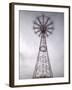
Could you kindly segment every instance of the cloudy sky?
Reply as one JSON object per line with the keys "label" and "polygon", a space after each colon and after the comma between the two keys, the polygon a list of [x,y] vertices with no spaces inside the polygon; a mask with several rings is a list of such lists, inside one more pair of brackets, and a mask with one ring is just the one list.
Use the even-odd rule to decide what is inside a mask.
{"label": "cloudy sky", "polygon": [[44,14],[47,16],[51,17],[51,19],[52,19],[54,23],[54,27],[55,29],[52,35],[51,35],[46,39],[47,41],[48,52],[49,56],[52,69],[53,75],[55,77],[63,77],[64,75],[64,15],[63,13],[51,12],[41,12],[35,11],[37,12],[29,11],[20,10],[19,13],[20,26],[19,24],[20,32],[20,42],[19,40],[20,46],[20,60],[19,67],[20,65],[19,72],[19,78],[22,79],[31,79],[33,74],[34,69],[36,62],[39,49],[40,40],[40,36],[39,38],[34,32],[33,27],[33,22],[37,16],[41,16],[39,15]]}

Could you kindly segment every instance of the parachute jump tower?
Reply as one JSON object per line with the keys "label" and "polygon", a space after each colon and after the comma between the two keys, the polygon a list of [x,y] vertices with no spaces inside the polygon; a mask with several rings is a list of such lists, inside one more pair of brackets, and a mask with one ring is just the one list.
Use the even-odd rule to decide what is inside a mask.
{"label": "parachute jump tower", "polygon": [[36,63],[35,68],[33,73],[33,77],[31,78],[52,78],[53,77],[53,73],[51,68],[50,59],[49,61],[48,51],[47,47],[46,38],[49,37],[50,34],[52,34],[53,29],[54,31],[53,22],[50,17],[47,16],[43,14],[40,16],[36,17],[36,18],[33,24],[33,28],[36,35],[37,33],[40,38],[40,43],[39,50]]}

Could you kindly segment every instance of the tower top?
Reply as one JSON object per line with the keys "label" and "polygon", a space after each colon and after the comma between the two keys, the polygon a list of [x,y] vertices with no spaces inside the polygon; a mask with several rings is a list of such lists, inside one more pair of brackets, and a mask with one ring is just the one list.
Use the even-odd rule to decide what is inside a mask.
{"label": "tower top", "polygon": [[37,33],[39,37],[43,35],[48,37],[51,33],[52,34],[53,29],[54,31],[54,26],[53,22],[50,17],[47,16],[43,14],[40,16],[36,17],[36,20],[34,20],[33,28],[36,35]]}

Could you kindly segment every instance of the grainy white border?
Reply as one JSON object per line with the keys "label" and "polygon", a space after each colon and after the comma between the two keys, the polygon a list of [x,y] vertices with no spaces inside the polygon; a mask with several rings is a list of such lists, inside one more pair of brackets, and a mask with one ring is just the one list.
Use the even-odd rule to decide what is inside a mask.
{"label": "grainy white border", "polygon": [[[15,36],[14,34],[15,37],[14,42],[15,46],[14,44],[15,48],[15,52],[14,50],[15,54],[14,63],[15,71],[14,72],[15,76],[14,74],[15,79],[14,77],[15,82],[14,80],[14,85],[21,85],[36,84],[42,84],[47,83],[45,84],[50,83],[57,83],[68,82],[68,76],[69,78],[68,74],[69,70],[68,72],[69,68],[68,69],[69,62],[68,60],[69,56],[68,55],[69,51],[68,53],[69,49],[68,51],[69,43],[68,45],[69,35],[68,37],[69,33],[69,29],[68,31],[69,27],[69,21],[68,23],[69,19],[68,16],[69,18],[68,11],[69,13],[68,8],[61,8],[55,7],[57,8],[53,7],[49,7],[35,6],[26,6],[22,5],[24,6],[19,5],[15,5],[14,10],[14,16],[15,16],[14,20],[15,24],[14,30]],[[53,78],[39,79],[29,79],[19,80],[19,10],[25,10],[36,11],[40,11],[55,12],[63,12],[64,14],[64,77]]]}

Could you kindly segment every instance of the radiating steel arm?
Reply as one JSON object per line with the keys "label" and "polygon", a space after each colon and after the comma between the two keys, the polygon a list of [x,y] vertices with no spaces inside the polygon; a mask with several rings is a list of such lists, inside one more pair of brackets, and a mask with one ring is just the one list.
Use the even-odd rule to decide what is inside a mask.
{"label": "radiating steel arm", "polygon": [[37,17],[37,19],[41,25],[42,25],[42,24],[39,17]]}
{"label": "radiating steel arm", "polygon": [[37,27],[33,26],[33,29],[39,29],[41,28]]}
{"label": "radiating steel arm", "polygon": [[45,26],[48,26],[46,27],[53,25],[53,21],[51,22]]}
{"label": "radiating steel arm", "polygon": [[50,17],[48,17],[45,23],[45,26],[47,24],[50,19]]}
{"label": "radiating steel arm", "polygon": [[35,21],[34,20],[34,24],[38,26],[40,26],[40,24],[39,24]]}
{"label": "radiating steel arm", "polygon": [[54,27],[49,27],[46,29],[50,30],[48,29],[54,30]]}
{"label": "radiating steel arm", "polygon": [[47,30],[48,33],[52,34],[52,31]]}
{"label": "radiating steel arm", "polygon": [[44,26],[44,15],[42,15],[43,23]]}
{"label": "radiating steel arm", "polygon": [[36,33],[40,32],[40,30],[36,30],[38,31],[33,31]]}

